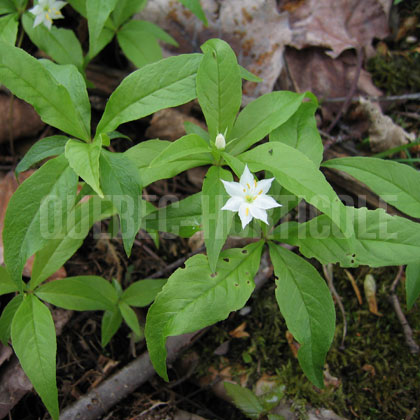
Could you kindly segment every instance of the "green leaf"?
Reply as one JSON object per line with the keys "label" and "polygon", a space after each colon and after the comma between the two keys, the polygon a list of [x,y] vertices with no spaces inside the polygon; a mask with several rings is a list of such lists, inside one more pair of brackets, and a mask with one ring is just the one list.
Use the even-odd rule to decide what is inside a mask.
{"label": "green leaf", "polygon": [[196,193],[182,200],[174,202],[164,207],[160,207],[157,211],[150,214],[145,220],[145,225],[147,231],[151,230],[171,233],[184,238],[189,238],[201,228],[201,217],[202,213],[201,200],[201,193]]}
{"label": "green leaf", "polygon": [[329,289],[315,268],[305,260],[283,247],[270,243],[270,256],[273,264],[276,277],[276,297],[280,310],[286,321],[287,327],[301,345],[298,354],[298,360],[306,376],[319,388],[324,388],[323,373],[325,358],[334,337],[335,325],[335,313],[334,304]]}
{"label": "green leaf", "polygon": [[125,289],[121,297],[121,301],[131,306],[138,307],[144,307],[150,305],[153,301],[164,285],[167,281],[167,279],[146,279],[135,282]]}
{"label": "green leaf", "polygon": [[141,10],[147,4],[147,0],[118,0],[118,6],[113,11],[111,15],[113,21],[116,27],[118,27],[131,17],[133,15]]}
{"label": "green leaf", "polygon": [[28,1],[29,0],[13,0],[13,4],[14,3],[16,8],[18,11],[22,11],[26,8]]}
{"label": "green leaf", "polygon": [[98,43],[101,33],[108,18],[110,14],[115,8],[118,2],[117,0],[86,0],[86,13],[88,22],[89,38],[89,51],[98,51]]}
{"label": "green leaf", "polygon": [[42,160],[52,156],[56,156],[64,153],[65,145],[69,139],[69,138],[65,136],[56,135],[41,139],[32,146],[25,155],[23,159],[20,161],[15,170],[16,178],[21,173],[29,169],[33,165],[41,161]]}
{"label": "green leaf", "polygon": [[45,52],[49,56],[56,62],[60,64],[72,64],[81,70],[83,63],[83,54],[81,46],[75,34],[72,30],[62,28],[58,28],[53,24],[50,30],[43,24],[33,27],[35,16],[28,12],[26,12],[22,17],[22,23],[26,33],[34,44],[41,50]]}
{"label": "green leaf", "polygon": [[196,134],[203,138],[208,144],[209,142],[209,136],[208,132],[201,127],[189,121],[185,121],[184,123],[184,127],[186,132],[186,134]]}
{"label": "green leaf", "polygon": [[200,0],[178,0],[187,8],[199,19],[203,22],[206,27],[208,24],[205,14],[201,6]]}
{"label": "green leaf", "polygon": [[22,183],[10,199],[5,218],[3,234],[4,252],[4,260],[11,276],[22,291],[22,271],[27,259],[48,243],[48,242],[61,227],[65,216],[72,207],[75,201],[78,177],[69,166],[64,156],[60,156],[49,161]]}
{"label": "green leaf", "polygon": [[415,262],[407,265],[406,270],[406,285],[405,283],[406,291],[407,309],[410,310],[420,294],[420,262]]}
{"label": "green leaf", "polygon": [[227,43],[218,39],[212,39],[204,43],[201,48],[205,54],[198,69],[197,76],[197,96],[206,120],[210,137],[213,141],[219,133],[225,134],[226,139],[230,138],[230,133],[237,114],[240,108],[242,96],[242,81],[239,68],[235,54]]}
{"label": "green leaf", "polygon": [[116,129],[120,124],[147,116],[161,109],[180,105],[190,101],[196,97],[195,80],[197,69],[202,58],[202,54],[189,54],[167,58],[145,66],[126,77],[112,94],[108,101],[103,115],[98,125],[97,133],[107,133]]}
{"label": "green leaf", "polygon": [[318,104],[315,97],[312,102],[303,102],[295,113],[283,124],[270,133],[270,141],[275,142],[281,142],[300,151],[313,161],[315,165],[319,167],[323,157],[323,144],[317,128],[315,114]]}
{"label": "green leaf", "polygon": [[68,0],[68,3],[81,15],[86,18],[86,0]]}
{"label": "green leaf", "polygon": [[7,267],[0,266],[0,296],[6,294],[18,291],[19,290],[16,284],[12,279],[9,274],[6,268]]}
{"label": "green leaf", "polygon": [[401,211],[413,217],[420,218],[420,173],[415,169],[400,163],[375,158],[365,157],[349,157],[345,158],[334,159],[323,163],[324,167],[336,169],[348,173],[365,184],[376,193],[385,201],[392,205]]}
{"label": "green leaf", "polygon": [[129,21],[117,32],[117,39],[120,46],[127,58],[132,61],[135,66],[139,68],[162,59],[162,50],[155,36],[144,30],[143,25],[137,25],[137,21]]}
{"label": "green leaf", "polygon": [[216,274],[211,272],[207,258],[203,255],[196,255],[185,262],[185,269],[176,270],[156,298],[148,312],[145,330],[147,344],[151,360],[158,374],[168,381],[166,369],[166,353],[165,344],[167,337],[174,336],[198,330],[226,318],[230,312],[242,308],[250,296],[255,286],[253,279],[258,269],[262,250],[263,242],[257,242],[249,245],[243,249],[231,249],[223,252],[216,269]]}
{"label": "green leaf", "polygon": [[232,181],[233,177],[230,172],[218,166],[211,166],[204,179],[201,197],[202,199],[202,218],[204,239],[211,271],[215,272],[218,259],[221,250],[231,229],[234,213],[230,211],[222,210],[221,209],[230,197],[226,191],[221,180]]}
{"label": "green leaf", "polygon": [[32,271],[32,276],[29,285],[30,289],[32,290],[62,267],[67,260],[79,249],[94,223],[108,217],[112,216],[115,211],[110,202],[101,200],[98,196],[93,196],[86,202],[78,203],[68,214],[62,230],[56,237],[48,241],[47,245],[36,253]]}
{"label": "green leaf", "polygon": [[255,75],[249,71],[245,68],[241,66],[240,67],[240,71],[241,77],[242,79],[256,83],[259,83],[263,81],[264,80]]}
{"label": "green leaf", "polygon": [[0,319],[0,339],[4,346],[8,345],[8,342],[10,338],[11,332],[11,327],[13,318],[17,310],[21,304],[23,300],[23,295],[17,295],[12,298],[3,310]]}
{"label": "green leaf", "polygon": [[164,42],[177,47],[178,45],[177,41],[170,35],[158,26],[151,22],[143,20],[136,20],[129,21],[125,26],[129,26],[133,28],[137,28],[137,30],[141,30],[146,32],[153,36],[157,39]]}
{"label": "green leaf", "polygon": [[80,141],[70,139],[67,143],[65,149],[65,155],[71,167],[99,196],[103,198],[103,193],[100,187],[99,176],[99,160],[102,148],[102,142],[100,137],[98,137],[91,143],[84,143]]}
{"label": "green leaf", "polygon": [[118,330],[122,322],[122,316],[120,311],[117,306],[113,311],[105,311],[102,319],[101,328],[101,344],[103,348],[107,345]]}
{"label": "green leaf", "polygon": [[184,136],[171,143],[150,162],[149,167],[159,166],[170,162],[193,158],[193,155],[207,153],[209,152],[209,146],[203,138],[195,134],[191,134]]}
{"label": "green leaf", "polygon": [[269,170],[275,177],[277,182],[298,197],[304,199],[329,217],[347,236],[351,234],[351,221],[347,220],[347,215],[346,208],[323,175],[311,160],[301,152],[285,144],[277,142],[269,142],[261,145],[239,156],[241,161],[248,164],[251,171],[256,172],[262,170]]}
{"label": "green leaf", "polygon": [[162,152],[171,145],[170,141],[155,139],[143,141],[124,152],[124,153],[130,160],[134,162],[137,168],[141,168],[146,167]]}
{"label": "green leaf", "polygon": [[[12,13],[4,16],[0,17],[0,40],[8,44],[14,45],[16,41],[18,28],[18,14]],[[0,6],[0,15],[1,13],[1,4]]]}
{"label": "green leaf", "polygon": [[13,13],[17,12],[17,9],[12,0],[0,0],[0,14],[4,14]]}
{"label": "green leaf", "polygon": [[49,71],[37,60],[22,50],[0,41],[0,81],[17,96],[32,105],[45,123],[49,124],[74,136],[85,140],[89,139],[90,133],[83,123],[83,119],[81,119],[76,106],[74,105],[69,91],[52,77]]}
{"label": "green leaf", "polygon": [[137,316],[133,309],[124,302],[120,300],[119,304],[119,308],[121,313],[124,320],[133,332],[138,336],[142,336],[142,334]]}
{"label": "green leaf", "polygon": [[24,371],[30,380],[54,420],[58,420],[59,416],[58,397],[58,393],[56,383],[56,336],[54,324],[51,314],[48,308],[43,304],[33,295],[26,295],[22,303],[16,312],[12,322],[11,333],[13,347],[16,354]]}
{"label": "green leaf", "polygon": [[250,390],[237,384],[232,383],[228,382],[223,383],[225,389],[227,393],[232,399],[235,406],[239,408],[248,418],[255,419],[259,419],[261,414],[264,412],[264,408],[254,393]]}
{"label": "green leaf", "polygon": [[132,246],[135,238],[140,228],[144,210],[141,197],[142,192],[142,188],[138,171],[130,159],[122,153],[111,153],[103,149],[100,158],[100,180],[102,189],[108,200],[112,202],[118,213],[120,218],[121,232],[125,250],[128,256],[130,255]]}
{"label": "green leaf", "polygon": [[95,276],[77,276],[51,281],[37,288],[35,291],[36,296],[41,299],[56,306],[66,309],[80,311],[109,310],[113,310],[118,299],[117,293],[111,283],[101,277]]}
{"label": "green leaf", "polygon": [[104,47],[110,43],[113,38],[115,34],[114,30],[112,30],[109,28],[105,26],[100,33],[95,45],[93,45],[94,49],[89,49],[89,50],[84,59],[84,62],[83,67],[86,68],[88,64],[95,56],[99,54],[99,53]]}
{"label": "green leaf", "polygon": [[91,113],[91,109],[85,81],[81,73],[72,65],[59,65],[47,60],[39,60],[61,86],[62,84],[69,93],[73,104],[80,120],[82,122],[86,132],[90,133]]}
{"label": "green leaf", "polygon": [[276,91],[264,95],[248,104],[240,113],[237,118],[234,125],[230,136],[233,140],[227,144],[226,151],[231,154],[236,155],[246,150],[254,144],[262,139],[272,131],[287,121],[297,110],[300,106],[305,94],[300,94],[284,91]]}
{"label": "green leaf", "polygon": [[372,211],[365,208],[356,209],[351,207],[347,207],[348,219],[354,223],[354,232],[352,237],[344,238],[342,234],[329,218],[323,215],[315,218],[308,222],[300,224],[292,223],[280,225],[274,232],[273,239],[299,246],[300,252],[308,258],[316,258],[323,264],[339,262],[342,267],[356,267],[360,265],[368,265],[372,267],[399,265],[414,263],[419,261],[420,245],[418,239],[420,235],[420,224],[416,223],[404,218],[387,214],[382,208]]}

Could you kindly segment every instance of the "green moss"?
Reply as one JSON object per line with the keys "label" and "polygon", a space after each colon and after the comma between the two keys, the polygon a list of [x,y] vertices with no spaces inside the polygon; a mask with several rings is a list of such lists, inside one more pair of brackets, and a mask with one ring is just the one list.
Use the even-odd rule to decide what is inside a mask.
{"label": "green moss", "polygon": [[[295,400],[296,410],[302,410],[306,402],[314,406],[330,408],[338,414],[348,418],[361,418],[365,420],[394,419],[404,418],[418,402],[420,390],[419,358],[409,353],[400,324],[388,299],[388,291],[396,272],[394,268],[370,270],[377,282],[377,295],[378,307],[383,316],[379,317],[370,313],[365,298],[363,304],[359,305],[352,287],[343,270],[335,269],[335,286],[343,301],[345,308],[348,327],[344,350],[340,349],[342,330],[342,317],[337,308],[337,322],[336,337],[327,358],[329,373],[341,382],[338,386],[331,385],[322,390],[317,389],[305,378],[297,361],[293,356],[285,336],[287,329],[278,309],[274,294],[274,284],[265,287],[252,302],[252,312],[244,318],[237,314],[227,321],[213,328],[214,334],[210,333],[201,343],[202,361],[201,372],[205,372],[209,365],[219,366],[221,358],[212,354],[219,344],[230,339],[230,347],[223,364],[232,366],[239,365],[247,370],[250,386],[265,373],[276,376],[279,383],[286,385],[286,397]],[[403,284],[399,284],[398,291],[401,305],[414,332],[414,337],[420,343],[420,311],[417,305],[408,314],[405,307]],[[248,322],[245,330],[251,335],[247,338],[231,339],[227,333],[244,321]],[[352,272],[363,295],[363,279],[368,268],[361,268]]]}

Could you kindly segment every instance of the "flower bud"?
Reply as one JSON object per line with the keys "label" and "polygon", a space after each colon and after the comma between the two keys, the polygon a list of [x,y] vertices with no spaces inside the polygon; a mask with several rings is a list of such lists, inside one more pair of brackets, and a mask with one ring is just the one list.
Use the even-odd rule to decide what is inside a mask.
{"label": "flower bud", "polygon": [[223,134],[219,133],[216,137],[215,141],[215,145],[217,149],[222,150],[224,150],[226,146],[226,143],[225,138]]}

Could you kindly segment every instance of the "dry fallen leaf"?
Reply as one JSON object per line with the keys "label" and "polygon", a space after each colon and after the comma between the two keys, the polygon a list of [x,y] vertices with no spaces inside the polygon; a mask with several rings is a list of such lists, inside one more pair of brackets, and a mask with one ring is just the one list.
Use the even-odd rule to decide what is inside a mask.
{"label": "dry fallen leaf", "polygon": [[271,91],[283,67],[282,57],[284,46],[291,41],[291,32],[289,28],[287,13],[278,14],[275,0],[231,0],[222,2],[215,0],[200,0],[209,23],[207,28],[178,2],[171,0],[155,0],[147,4],[146,8],[136,17],[154,22],[171,34],[179,44],[179,48],[168,50],[167,55],[172,52],[183,53],[199,51],[200,45],[210,38],[220,38],[229,43],[236,53],[240,64],[263,79],[259,84],[248,82],[244,84],[244,103]]}
{"label": "dry fallen leaf", "polygon": [[376,299],[376,283],[375,279],[371,274],[367,274],[364,281],[364,290],[366,298],[368,302],[370,312],[378,316],[382,316],[382,314],[378,312],[377,300]]}
{"label": "dry fallen leaf", "polygon": [[374,367],[373,366],[369,364],[366,364],[361,368],[365,371],[370,373],[373,378],[376,374],[376,371]]}
{"label": "dry fallen leaf", "polygon": [[246,322],[244,322],[241,324],[233,330],[229,332],[229,335],[234,338],[241,338],[248,337],[250,336],[248,332],[245,331],[246,325],[247,325]]}
{"label": "dry fallen leaf", "polygon": [[379,105],[363,98],[360,98],[359,102],[361,111],[366,115],[370,122],[369,133],[369,138],[370,146],[373,152],[380,152],[402,145],[406,144],[415,140],[415,136],[414,133],[407,133],[404,129],[393,122],[391,118],[383,114]]}
{"label": "dry fallen leaf", "polygon": [[288,331],[286,331],[286,339],[292,352],[294,357],[297,358],[298,354],[298,351],[300,347],[299,343],[297,343],[294,339],[293,335]]}
{"label": "dry fallen leaf", "polygon": [[[289,8],[290,14],[290,25],[292,33],[292,39],[289,45],[300,49],[314,46],[328,48],[327,54],[333,58],[337,58],[344,50],[362,47],[370,47],[373,38],[382,39],[389,35],[388,18],[392,0],[308,0],[298,3],[293,9]],[[286,10],[290,0],[280,0],[279,5],[280,10]]]}
{"label": "dry fallen leaf", "polygon": [[359,305],[362,305],[362,297],[359,289],[353,276],[347,269],[344,269],[344,270],[352,285],[354,291],[356,295]]}

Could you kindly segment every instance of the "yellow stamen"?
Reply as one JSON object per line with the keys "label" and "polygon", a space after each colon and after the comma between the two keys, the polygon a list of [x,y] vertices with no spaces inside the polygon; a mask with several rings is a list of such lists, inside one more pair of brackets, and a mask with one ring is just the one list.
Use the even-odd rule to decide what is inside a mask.
{"label": "yellow stamen", "polygon": [[251,188],[249,184],[247,182],[247,186],[249,190]]}
{"label": "yellow stamen", "polygon": [[249,208],[246,208],[246,216],[250,215],[249,214]]}
{"label": "yellow stamen", "polygon": [[246,192],[246,189],[244,187],[243,192]]}
{"label": "yellow stamen", "polygon": [[254,178],[254,185],[256,189],[257,186],[257,182]]}
{"label": "yellow stamen", "polygon": [[258,195],[261,195],[263,192],[263,190],[260,190],[258,193]]}
{"label": "yellow stamen", "polygon": [[45,16],[46,18],[46,19],[52,23],[52,19],[50,17],[48,13],[47,12]]}

